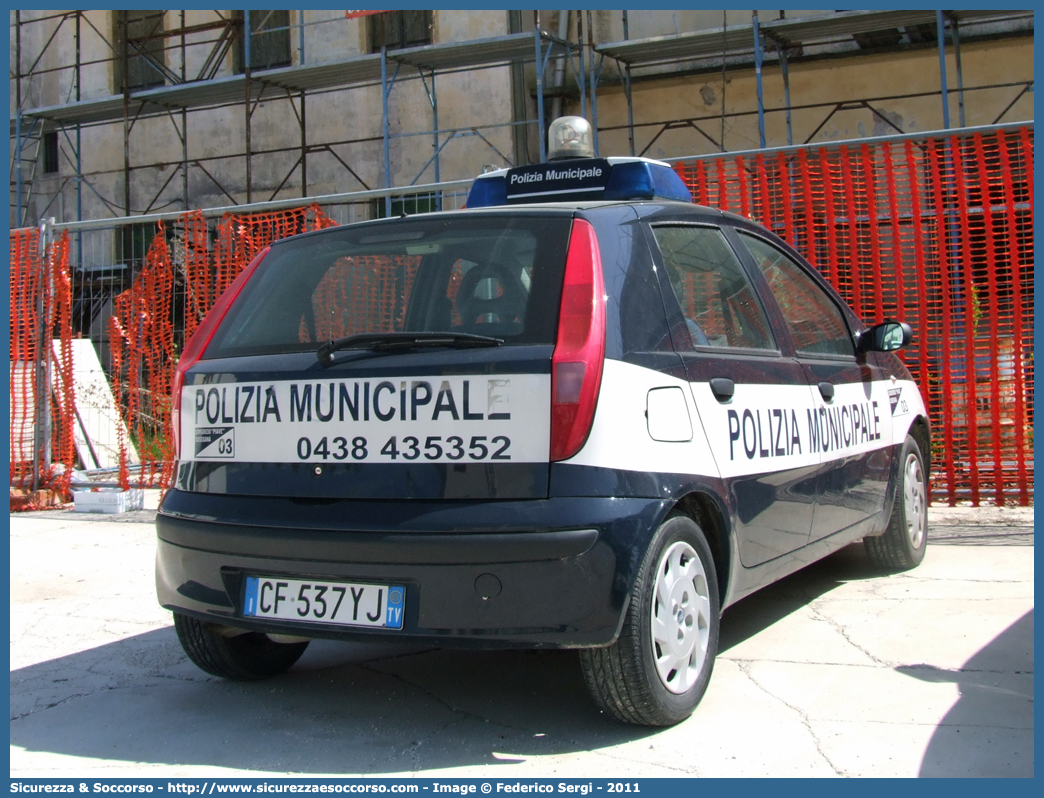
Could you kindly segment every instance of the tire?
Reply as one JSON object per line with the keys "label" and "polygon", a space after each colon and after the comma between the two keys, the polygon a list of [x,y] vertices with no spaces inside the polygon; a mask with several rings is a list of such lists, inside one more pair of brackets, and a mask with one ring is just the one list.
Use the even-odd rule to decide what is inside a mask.
{"label": "tire", "polygon": [[719,633],[719,596],[712,554],[700,527],[687,516],[669,517],[654,534],[633,587],[621,634],[615,643],[607,647],[581,650],[580,659],[586,683],[599,708],[625,723],[650,726],[672,726],[692,714],[708,686],[717,650]]}
{"label": "tire", "polygon": [[912,569],[921,563],[925,555],[928,534],[927,521],[928,490],[923,457],[918,443],[911,437],[907,437],[902,449],[895,495],[888,526],[883,536],[864,538],[864,548],[869,558],[876,567],[897,572]]}
{"label": "tire", "polygon": [[238,681],[255,681],[279,675],[287,671],[302,656],[309,642],[286,644],[276,643],[262,633],[250,632],[232,637],[225,637],[216,632],[214,625],[174,612],[174,624],[179,641],[190,660],[203,671],[221,678]]}

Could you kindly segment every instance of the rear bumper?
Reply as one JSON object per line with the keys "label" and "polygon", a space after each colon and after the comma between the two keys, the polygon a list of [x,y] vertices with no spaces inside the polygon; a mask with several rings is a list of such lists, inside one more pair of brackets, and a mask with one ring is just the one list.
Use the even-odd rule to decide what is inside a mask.
{"label": "rear bumper", "polygon": [[[617,637],[636,569],[666,506],[658,499],[571,498],[508,502],[383,502],[354,500],[311,506],[289,504],[283,501],[170,492],[157,518],[158,543],[156,573],[158,599],[166,609],[238,627],[306,637],[373,640],[378,637],[437,641],[439,645],[584,647],[609,644]],[[244,581],[247,574],[406,585],[404,629],[394,631],[268,621],[242,617]],[[216,523],[214,517],[235,519],[237,523]]]}

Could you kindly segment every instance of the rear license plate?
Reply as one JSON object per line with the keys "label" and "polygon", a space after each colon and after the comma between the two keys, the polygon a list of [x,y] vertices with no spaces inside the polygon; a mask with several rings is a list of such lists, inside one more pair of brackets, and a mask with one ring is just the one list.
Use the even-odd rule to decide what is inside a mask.
{"label": "rear license plate", "polygon": [[304,622],[397,629],[402,629],[405,591],[404,586],[329,582],[313,580],[302,580],[257,576],[247,576],[243,615],[250,617],[269,618],[293,622]]}

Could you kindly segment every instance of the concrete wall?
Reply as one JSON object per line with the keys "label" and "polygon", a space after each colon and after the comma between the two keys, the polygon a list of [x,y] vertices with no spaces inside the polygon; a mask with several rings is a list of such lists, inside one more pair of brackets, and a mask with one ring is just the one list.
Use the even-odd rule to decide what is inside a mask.
{"label": "concrete wall", "polygon": [[[34,74],[22,80],[23,108],[44,107],[75,101],[74,39],[76,30],[74,20],[55,18],[60,12],[34,11],[21,11],[21,27],[21,73],[27,73],[32,69]],[[91,99],[112,94],[111,42],[112,38],[110,11],[86,11],[80,27],[81,51],[81,99]],[[16,13],[10,10],[10,62],[11,76],[16,72]],[[12,117],[16,109],[16,88],[11,79],[10,110]],[[95,33],[92,24],[105,35],[104,39]],[[53,35],[51,46],[45,46]]]}

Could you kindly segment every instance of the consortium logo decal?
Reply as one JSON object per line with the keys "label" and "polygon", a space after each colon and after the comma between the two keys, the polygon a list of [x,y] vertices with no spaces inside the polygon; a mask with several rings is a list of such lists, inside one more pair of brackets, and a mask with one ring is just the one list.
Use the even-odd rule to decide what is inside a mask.
{"label": "consortium logo decal", "polygon": [[234,427],[197,427],[195,433],[195,456],[202,458],[234,458]]}
{"label": "consortium logo decal", "polygon": [[896,415],[896,410],[899,405],[900,397],[902,391],[901,387],[894,387],[887,390],[892,415]]}

